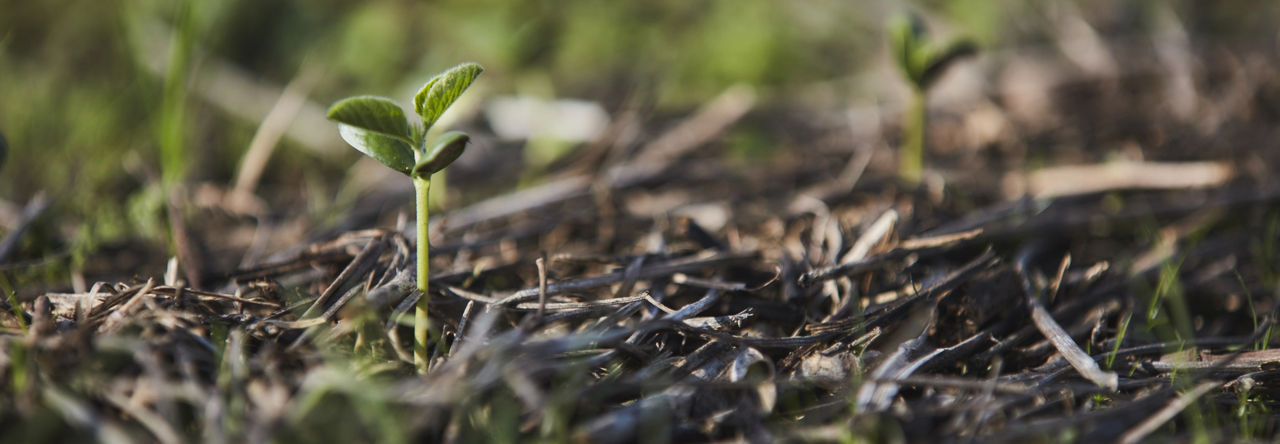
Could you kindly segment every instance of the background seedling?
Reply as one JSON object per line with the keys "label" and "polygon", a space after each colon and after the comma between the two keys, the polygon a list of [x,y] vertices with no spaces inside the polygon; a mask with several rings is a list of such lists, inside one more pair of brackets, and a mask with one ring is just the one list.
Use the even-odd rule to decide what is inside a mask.
{"label": "background seedling", "polygon": [[926,95],[928,90],[941,75],[954,61],[976,52],[976,45],[967,39],[957,39],[941,44],[931,39],[920,18],[912,14],[905,14],[894,17],[889,25],[891,52],[896,63],[910,84],[912,93],[904,121],[902,151],[900,155],[900,176],[910,183],[919,183],[923,168],[923,151],[926,123]]}
{"label": "background seedling", "polygon": [[428,223],[431,176],[449,165],[461,155],[469,138],[466,134],[454,131],[443,134],[430,145],[426,143],[427,134],[433,125],[483,71],[479,64],[464,63],[430,79],[414,97],[414,110],[421,118],[421,124],[409,122],[400,106],[390,99],[373,96],[361,96],[348,98],[335,103],[328,111],[328,118],[338,122],[341,137],[359,151],[389,167],[410,177],[415,187],[418,247],[417,252],[417,284],[421,294],[415,310],[414,331],[414,364],[420,372],[425,372],[429,359],[426,353],[429,329],[429,255]]}

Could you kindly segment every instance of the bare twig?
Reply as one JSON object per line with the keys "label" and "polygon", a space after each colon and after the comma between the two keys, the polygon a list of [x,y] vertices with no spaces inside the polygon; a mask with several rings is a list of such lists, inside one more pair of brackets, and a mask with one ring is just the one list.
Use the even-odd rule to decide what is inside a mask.
{"label": "bare twig", "polygon": [[1015,265],[1015,270],[1018,274],[1025,294],[1027,303],[1031,310],[1032,319],[1036,326],[1064,357],[1082,376],[1100,386],[1112,391],[1116,390],[1118,385],[1118,375],[1113,372],[1103,371],[1091,357],[1085,353],[1055,320],[1040,301],[1040,296],[1038,291],[1031,282],[1026,270],[1026,265],[1034,253],[1034,248],[1026,248],[1020,253]]}
{"label": "bare twig", "polygon": [[899,218],[899,213],[891,208],[882,213],[862,234],[854,243],[848,252],[843,255],[840,259],[841,264],[852,263],[864,259],[871,250],[887,238],[891,233]]}
{"label": "bare twig", "polygon": [[1175,398],[1165,406],[1134,427],[1128,430],[1119,438],[1118,442],[1127,444],[1136,443],[1158,429],[1165,423],[1172,419],[1197,399],[1212,390],[1221,387],[1224,383],[1217,381],[1204,381]]}
{"label": "bare twig", "polygon": [[1209,188],[1223,185],[1235,175],[1233,167],[1226,162],[1191,162],[1175,163],[1118,161],[1095,165],[1053,167],[1035,171],[1028,177],[1028,184],[1031,194],[1038,198],[1049,198],[1127,189],[1166,189]]}
{"label": "bare twig", "polygon": [[370,240],[360,252],[301,316],[308,317],[318,311],[329,309],[331,305],[335,305],[333,298],[339,295],[344,295],[367,277],[387,244],[381,236]]}
{"label": "bare twig", "polygon": [[956,247],[962,245],[966,242],[975,238],[982,233],[981,228],[956,234],[946,234],[932,237],[908,239],[900,243],[896,248],[876,255],[830,267],[810,271],[799,277],[800,286],[810,286],[817,282],[845,275],[861,273],[881,267],[885,262],[900,259],[910,255]]}
{"label": "bare twig", "polygon": [[[678,260],[645,267],[638,273],[638,279],[651,279],[656,277],[665,276],[680,272],[686,272],[742,262],[757,257],[757,252],[733,252]],[[557,282],[547,286],[546,293],[549,297],[568,292],[588,290],[610,285],[621,282],[626,278],[626,272],[616,272],[607,274]],[[519,290],[499,299],[495,303],[502,305],[506,305],[520,302],[536,298],[540,293],[537,287]]]}
{"label": "bare twig", "polygon": [[538,285],[539,291],[538,306],[535,318],[535,323],[540,323],[545,312],[547,303],[547,280],[546,257],[545,252],[535,261],[538,272]]}
{"label": "bare twig", "polygon": [[281,92],[278,99],[263,119],[252,139],[238,169],[232,196],[234,200],[253,193],[269,159],[280,139],[286,132],[307,101],[307,94],[321,78],[321,71],[318,66],[310,63],[304,63],[299,73]]}

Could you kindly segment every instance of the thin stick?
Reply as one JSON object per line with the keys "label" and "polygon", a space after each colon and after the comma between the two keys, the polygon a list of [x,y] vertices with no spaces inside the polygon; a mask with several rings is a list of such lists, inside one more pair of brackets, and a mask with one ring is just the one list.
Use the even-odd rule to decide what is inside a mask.
{"label": "thin stick", "polygon": [[937,250],[943,250],[963,245],[982,234],[982,229],[976,229],[965,232],[904,240],[891,250],[850,262],[842,263],[835,266],[811,270],[798,277],[798,283],[803,287],[811,286],[818,282],[837,277],[866,272],[882,267],[886,262],[903,258],[913,253],[921,253]]}
{"label": "thin stick", "polygon": [[284,89],[275,103],[260,124],[251,141],[248,149],[241,162],[234,188],[234,195],[237,199],[254,191],[273,151],[307,101],[307,95],[320,77],[321,71],[313,64],[308,63],[303,65],[301,71]]}
{"label": "thin stick", "polygon": [[1103,371],[1093,359],[1081,349],[1062,327],[1057,323],[1039,299],[1040,295],[1031,282],[1025,268],[1033,252],[1032,247],[1021,252],[1014,268],[1019,276],[1030,309],[1033,322],[1039,330],[1083,377],[1101,387],[1114,391],[1118,389],[1118,375],[1113,372]]}
{"label": "thin stick", "polygon": [[[759,252],[745,252],[723,253],[719,254],[680,259],[643,268],[638,272],[637,279],[642,280],[666,276],[681,272],[688,272],[748,261],[757,258]],[[622,282],[626,279],[626,272],[614,272],[607,274],[557,282],[547,286],[546,292],[547,296],[553,296],[568,292],[589,290]],[[496,300],[493,303],[500,305],[508,305],[537,298],[540,292],[538,287],[519,290]]]}
{"label": "thin stick", "polygon": [[1086,354],[1079,347],[1038,300],[1033,297],[1028,297],[1033,321],[1038,328],[1050,341],[1063,356],[1082,376],[1100,386],[1112,391],[1118,389],[1118,377],[1116,373],[1101,370],[1097,363]]}
{"label": "thin stick", "polygon": [[840,264],[856,262],[866,258],[873,248],[884,240],[892,231],[899,219],[899,215],[897,211],[891,208],[880,215],[875,222],[871,224],[853,244],[849,251],[841,257]]}
{"label": "thin stick", "polygon": [[1153,414],[1133,428],[1124,433],[1117,442],[1126,444],[1136,443],[1155,431],[1209,391],[1222,386],[1222,381],[1205,381],[1174,399],[1163,408]]}
{"label": "thin stick", "polygon": [[1237,175],[1230,162],[1108,162],[1110,163],[1078,166],[1062,166],[1039,170],[1029,174],[1028,187],[1035,198],[1048,198],[1098,193],[1115,190],[1134,189],[1169,190],[1219,187]]}
{"label": "thin stick", "polygon": [[459,321],[454,340],[450,348],[450,357],[452,357],[453,353],[464,340],[465,333],[471,319],[474,315],[477,305],[476,301],[468,301],[468,302]]}
{"label": "thin stick", "polygon": [[538,272],[539,284],[539,297],[538,306],[535,318],[537,322],[535,323],[540,323],[545,313],[547,302],[547,274],[545,252],[535,260]]}

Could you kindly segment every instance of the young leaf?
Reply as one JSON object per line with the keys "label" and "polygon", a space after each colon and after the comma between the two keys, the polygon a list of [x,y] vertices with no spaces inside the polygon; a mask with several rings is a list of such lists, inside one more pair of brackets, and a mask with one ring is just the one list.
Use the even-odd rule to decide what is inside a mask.
{"label": "young leaf", "polygon": [[931,51],[919,79],[922,89],[928,89],[954,61],[967,56],[975,54],[978,48],[972,41],[965,39],[958,39],[951,42],[939,51]]}
{"label": "young leaf", "polygon": [[913,14],[900,14],[892,18],[889,27],[891,42],[891,49],[896,63],[910,81],[915,85],[919,85],[918,81],[924,65],[922,58],[927,55],[922,51],[926,37],[921,19]]}
{"label": "young leaf", "polygon": [[388,99],[374,96],[359,96],[342,100],[334,104],[328,112],[328,118],[339,123],[339,132],[342,138],[358,150],[393,169],[408,174],[413,165],[412,136],[404,113],[398,104]]}
{"label": "young leaf", "polygon": [[419,116],[423,116],[423,109],[427,98],[431,89],[446,73],[441,73],[428,80],[414,97],[414,110]]}
{"label": "young leaf", "polygon": [[889,26],[893,56],[897,64],[914,87],[923,90],[928,89],[955,60],[976,53],[977,47],[972,41],[965,39],[957,39],[941,47],[931,39],[921,19],[913,14],[902,14],[893,18]]}
{"label": "young leaf", "polygon": [[466,145],[469,141],[469,136],[464,133],[451,131],[439,136],[436,145],[424,155],[414,167],[411,176],[416,177],[427,177],[445,168],[457,159],[464,151]]}
{"label": "young leaf", "polygon": [[408,175],[414,164],[411,145],[400,138],[392,137],[382,133],[339,123],[339,134],[345,141],[364,154],[397,171]]}
{"label": "young leaf", "polygon": [[409,126],[402,108],[395,102],[386,98],[374,96],[358,96],[344,99],[334,104],[328,111],[328,118],[340,123],[398,138],[402,138],[407,142],[411,142],[412,136],[409,130]]}
{"label": "young leaf", "polygon": [[414,99],[414,111],[423,118],[423,131],[429,130],[449,106],[453,104],[458,98],[484,70],[480,65],[473,63],[463,63],[429,80],[417,94]]}

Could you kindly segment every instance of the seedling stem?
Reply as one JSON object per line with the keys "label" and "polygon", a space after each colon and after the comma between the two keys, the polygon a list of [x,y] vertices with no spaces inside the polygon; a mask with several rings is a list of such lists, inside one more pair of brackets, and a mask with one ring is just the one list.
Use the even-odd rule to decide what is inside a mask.
{"label": "seedling stem", "polygon": [[919,183],[923,174],[923,160],[926,124],[926,96],[930,88],[946,69],[955,61],[976,52],[976,45],[965,39],[958,39],[945,43],[940,43],[929,36],[921,19],[913,15],[901,15],[893,18],[889,25],[891,51],[900,70],[910,85],[912,94],[904,119],[903,132],[903,146],[900,155],[900,175],[903,180],[913,185]]}
{"label": "seedling stem", "polygon": [[373,96],[361,96],[348,98],[335,103],[329,110],[328,117],[339,123],[339,132],[342,138],[362,153],[411,178],[415,188],[415,208],[417,215],[417,287],[421,294],[415,307],[413,358],[416,369],[423,374],[429,367],[428,342],[432,332],[429,315],[430,296],[429,289],[429,200],[432,175],[448,166],[462,154],[469,140],[468,135],[458,132],[448,132],[437,137],[429,147],[426,137],[432,126],[484,70],[475,63],[464,63],[430,79],[414,97],[414,111],[421,119],[421,124],[411,123],[407,120],[403,109],[392,100]]}
{"label": "seedling stem", "polygon": [[429,364],[429,356],[427,352],[427,346],[429,339],[429,312],[430,294],[428,290],[429,284],[429,247],[428,228],[430,177],[413,177],[416,197],[416,211],[419,218],[417,225],[417,288],[422,293],[416,304],[414,323],[414,366],[423,372]]}
{"label": "seedling stem", "polygon": [[904,132],[903,158],[900,164],[900,173],[903,179],[910,183],[918,183],[922,180],[924,143],[926,123],[926,97],[924,89],[912,86],[912,95],[906,117]]}

